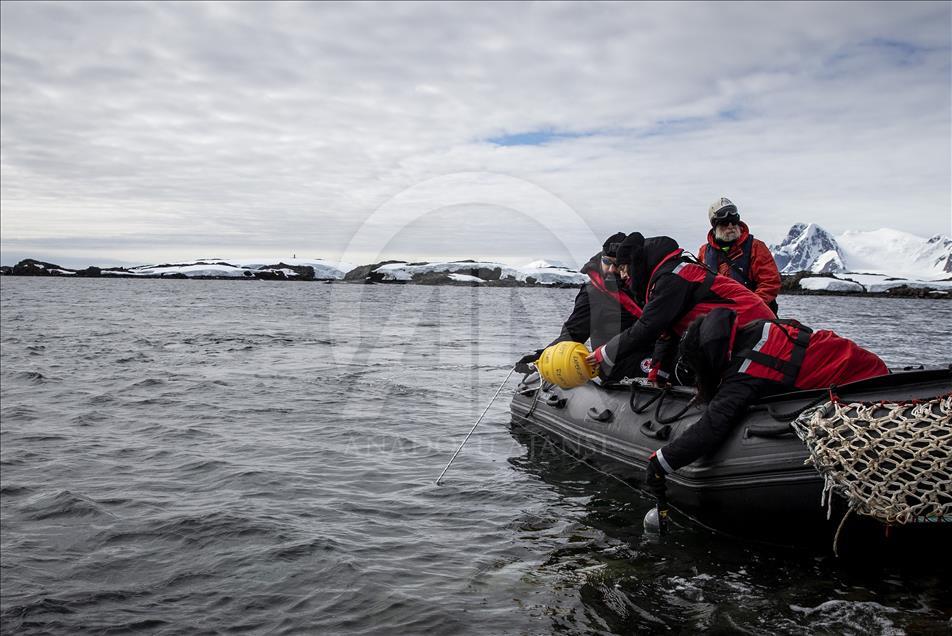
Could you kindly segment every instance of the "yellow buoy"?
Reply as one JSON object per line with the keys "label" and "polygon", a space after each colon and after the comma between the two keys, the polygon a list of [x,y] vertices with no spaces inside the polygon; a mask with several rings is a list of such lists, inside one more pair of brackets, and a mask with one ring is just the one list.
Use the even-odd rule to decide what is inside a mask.
{"label": "yellow buoy", "polygon": [[586,363],[585,358],[591,353],[584,345],[577,342],[568,341],[555,344],[545,349],[535,365],[543,379],[562,388],[567,389],[581,386],[597,375],[596,371]]}

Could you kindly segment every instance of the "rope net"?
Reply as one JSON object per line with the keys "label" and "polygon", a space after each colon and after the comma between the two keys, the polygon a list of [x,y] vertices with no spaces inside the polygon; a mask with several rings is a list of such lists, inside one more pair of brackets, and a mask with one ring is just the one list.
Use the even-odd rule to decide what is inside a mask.
{"label": "rope net", "polygon": [[952,393],[927,401],[907,402],[845,403],[831,394],[832,400],[803,413],[792,425],[800,439],[808,446],[810,456],[805,463],[815,467],[825,479],[825,485],[820,505],[826,505],[829,517],[831,493],[835,491],[846,498],[850,511],[870,516],[888,524],[906,524],[916,522],[952,522]]}

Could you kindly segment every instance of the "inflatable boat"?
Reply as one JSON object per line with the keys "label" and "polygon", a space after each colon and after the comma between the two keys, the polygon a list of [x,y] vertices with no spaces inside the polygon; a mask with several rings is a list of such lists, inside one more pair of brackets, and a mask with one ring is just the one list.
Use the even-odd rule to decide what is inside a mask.
{"label": "inflatable boat", "polygon": [[[829,389],[793,392],[768,398],[751,407],[743,420],[736,424],[729,439],[714,452],[668,476],[668,499],[675,512],[716,530],[740,536],[754,536],[773,543],[788,544],[830,540],[846,511],[845,501],[833,496],[831,509],[820,503],[825,481],[814,467],[805,463],[810,452],[790,425],[802,411],[830,399]],[[572,389],[562,389],[540,381],[537,374],[526,375],[520,383],[510,405],[514,431],[538,433],[558,442],[561,448],[640,488],[649,454],[683,433],[703,413],[703,407],[694,403],[694,389],[685,387],[658,388],[640,379],[627,385],[601,385],[594,381]],[[941,369],[902,371],[835,388],[838,398],[858,402],[902,402],[930,400],[952,393],[952,367]],[[892,529],[868,517],[854,516],[849,525],[885,535],[915,531],[952,539],[950,518],[924,520]]]}

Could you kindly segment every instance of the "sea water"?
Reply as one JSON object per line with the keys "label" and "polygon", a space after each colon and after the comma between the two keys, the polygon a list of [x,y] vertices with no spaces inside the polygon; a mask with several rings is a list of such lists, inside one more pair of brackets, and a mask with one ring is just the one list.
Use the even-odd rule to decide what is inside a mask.
{"label": "sea water", "polygon": [[[784,550],[733,540],[681,522],[662,538],[645,536],[641,522],[653,501],[547,445],[537,448],[509,425],[508,390],[504,390],[438,488],[433,482],[520,354],[551,342],[571,308],[576,290],[360,285],[249,281],[4,278],[0,282],[2,393],[0,397],[0,605],[2,633],[196,633],[242,631],[257,633],[409,633],[486,634],[684,632],[794,633],[931,633],[949,629],[949,575],[927,563],[843,563],[821,552]],[[781,296],[781,313],[817,328],[830,328],[878,352],[892,366],[952,362],[952,303],[941,300]]]}

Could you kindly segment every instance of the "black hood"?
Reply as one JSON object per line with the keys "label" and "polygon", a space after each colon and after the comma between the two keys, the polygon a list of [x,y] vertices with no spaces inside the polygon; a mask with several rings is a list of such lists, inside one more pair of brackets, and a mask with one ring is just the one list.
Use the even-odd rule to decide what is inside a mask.
{"label": "black hood", "polygon": [[640,300],[644,298],[649,280],[649,276],[665,256],[678,249],[678,243],[673,239],[666,236],[644,238],[642,247],[633,249],[630,253],[629,268],[631,279],[630,285],[636,296]]}
{"label": "black hood", "polygon": [[644,266],[648,275],[656,268],[663,258],[679,248],[678,243],[672,238],[664,236],[645,238],[644,247]]}

